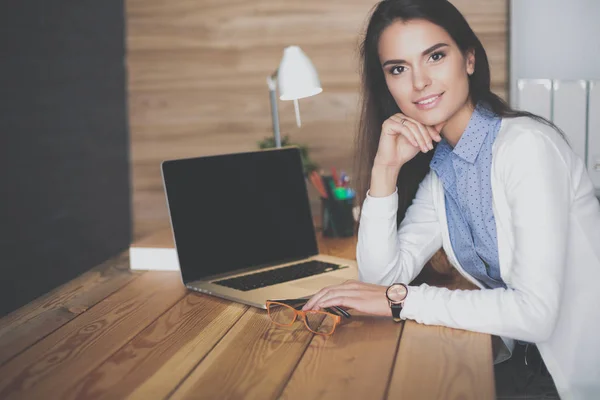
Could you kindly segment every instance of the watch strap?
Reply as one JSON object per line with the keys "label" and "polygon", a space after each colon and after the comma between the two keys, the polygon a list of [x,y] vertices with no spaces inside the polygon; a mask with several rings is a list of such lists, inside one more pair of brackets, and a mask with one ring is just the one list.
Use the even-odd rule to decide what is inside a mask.
{"label": "watch strap", "polygon": [[398,304],[390,303],[390,306],[392,314],[393,320],[396,322],[401,322],[401,318],[400,315],[402,308],[402,303],[396,303]]}

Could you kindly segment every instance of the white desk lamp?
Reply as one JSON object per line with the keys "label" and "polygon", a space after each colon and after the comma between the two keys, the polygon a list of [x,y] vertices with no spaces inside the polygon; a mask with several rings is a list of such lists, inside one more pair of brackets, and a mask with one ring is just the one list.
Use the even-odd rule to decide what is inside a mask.
{"label": "white desk lamp", "polygon": [[267,83],[269,88],[275,146],[281,148],[281,139],[279,125],[276,90],[279,86],[280,100],[293,100],[295,109],[297,125],[301,126],[300,116],[299,112],[298,99],[312,96],[321,93],[322,89],[318,75],[311,61],[301,49],[297,46],[289,46],[284,49],[284,53],[278,69],[272,75],[267,77]]}

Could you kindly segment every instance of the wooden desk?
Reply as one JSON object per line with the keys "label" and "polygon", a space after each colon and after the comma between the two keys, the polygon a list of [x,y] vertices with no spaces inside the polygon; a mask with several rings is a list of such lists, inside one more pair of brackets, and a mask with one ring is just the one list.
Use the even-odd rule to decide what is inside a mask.
{"label": "wooden desk", "polygon": [[[103,264],[0,320],[0,399],[180,399],[184,398],[233,399],[381,399],[385,398],[426,399],[489,399],[494,397],[492,354],[490,336],[446,328],[420,325],[411,321],[396,325],[391,319],[356,315],[329,338],[314,336],[299,322],[290,329],[274,328],[265,311],[185,290],[177,272],[130,272],[125,254]],[[355,239],[319,239],[321,251],[348,258],[354,258]],[[446,286],[460,287],[463,283],[446,279]]]}

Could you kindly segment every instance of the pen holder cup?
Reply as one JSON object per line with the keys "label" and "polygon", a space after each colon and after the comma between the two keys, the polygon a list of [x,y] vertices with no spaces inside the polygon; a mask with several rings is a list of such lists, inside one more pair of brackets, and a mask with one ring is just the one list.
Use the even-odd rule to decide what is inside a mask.
{"label": "pen holder cup", "polygon": [[354,235],[355,231],[355,222],[353,213],[354,201],[354,197],[346,199],[340,200],[341,199],[321,198],[322,204],[321,220],[322,224],[322,234],[326,237],[350,237]]}

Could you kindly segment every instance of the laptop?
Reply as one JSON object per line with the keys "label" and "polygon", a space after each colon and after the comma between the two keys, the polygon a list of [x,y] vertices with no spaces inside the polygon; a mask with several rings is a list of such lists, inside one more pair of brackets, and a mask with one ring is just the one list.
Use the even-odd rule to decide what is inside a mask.
{"label": "laptop", "polygon": [[319,254],[299,147],[291,146],[283,148],[164,161],[161,166],[163,181],[183,284],[189,289],[264,309],[267,299],[286,299],[307,298],[325,286],[339,284],[349,279],[358,279],[356,261]]}

